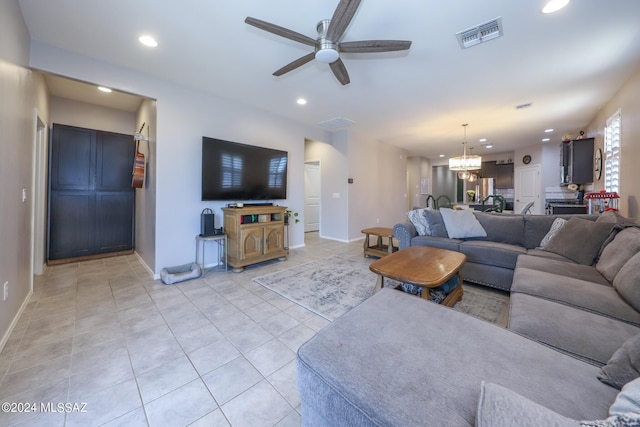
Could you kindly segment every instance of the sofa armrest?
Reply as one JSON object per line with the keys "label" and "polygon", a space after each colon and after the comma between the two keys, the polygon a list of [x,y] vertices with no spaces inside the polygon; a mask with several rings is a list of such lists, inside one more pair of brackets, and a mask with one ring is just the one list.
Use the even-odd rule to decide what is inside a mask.
{"label": "sofa armrest", "polygon": [[399,242],[399,249],[403,249],[411,246],[411,239],[418,235],[414,225],[409,221],[397,224],[393,228],[393,232],[394,236]]}

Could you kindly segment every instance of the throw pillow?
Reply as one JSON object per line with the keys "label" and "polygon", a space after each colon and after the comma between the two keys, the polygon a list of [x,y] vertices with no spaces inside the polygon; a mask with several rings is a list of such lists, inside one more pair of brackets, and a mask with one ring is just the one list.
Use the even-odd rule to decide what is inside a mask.
{"label": "throw pillow", "polygon": [[524,427],[554,426],[559,427],[570,426],[575,427],[579,425],[577,421],[565,417],[506,388],[495,384],[482,382],[481,392],[476,415],[476,427],[511,427],[515,426]]}
{"label": "throw pillow", "polygon": [[449,237],[447,230],[440,211],[436,210],[424,210],[423,214],[427,220],[428,228],[431,234],[430,235],[434,237]]}
{"label": "throw pillow", "polygon": [[634,255],[640,251],[640,228],[632,227],[624,229],[616,234],[614,239],[610,243],[606,245],[596,265],[596,269],[611,283],[619,271],[629,260]]}
{"label": "throw pillow", "polygon": [[618,389],[620,389],[626,384],[640,377],[640,333],[625,342],[611,357],[605,366],[602,367],[598,379],[602,382]]}
{"label": "throw pillow", "polygon": [[640,378],[638,378],[626,384],[625,384],[621,391],[617,396],[614,402],[609,409],[609,415],[614,416],[631,415],[636,417],[640,417]]}
{"label": "throw pillow", "polygon": [[600,251],[603,244],[611,232],[614,224],[608,223],[596,223],[592,221],[574,217],[569,220],[550,240],[544,250],[564,256],[580,264],[589,265],[593,264]]}
{"label": "throw pillow", "polygon": [[549,231],[542,240],[537,248],[538,249],[545,249],[545,248],[549,242],[562,227],[566,224],[567,220],[562,218],[556,218],[552,224]]}
{"label": "throw pillow", "polygon": [[613,286],[626,302],[633,306],[635,309],[640,311],[640,252],[629,259],[615,276],[613,282]]}
{"label": "throw pillow", "polygon": [[430,235],[430,234],[426,218],[423,214],[424,209],[413,209],[406,213],[409,219],[414,226],[418,235],[422,236],[426,235]]}
{"label": "throw pillow", "polygon": [[473,214],[472,210],[455,210],[447,208],[441,208],[440,210],[449,238],[462,238],[485,237],[487,236],[486,232],[475,216]]}

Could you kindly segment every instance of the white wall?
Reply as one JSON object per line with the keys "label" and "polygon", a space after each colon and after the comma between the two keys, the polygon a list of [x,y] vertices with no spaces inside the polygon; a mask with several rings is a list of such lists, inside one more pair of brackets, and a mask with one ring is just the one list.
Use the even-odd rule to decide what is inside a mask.
{"label": "white wall", "polygon": [[[619,109],[621,109],[621,144],[621,160],[620,211],[622,215],[636,219],[640,218],[640,169],[637,165],[640,154],[640,68],[634,75],[625,83],[619,91],[600,111],[587,127],[587,136],[595,138],[595,149],[604,147],[604,129],[607,119]],[[604,188],[604,172],[601,180],[595,183],[594,188],[597,192]]]}
{"label": "white wall", "polygon": [[[10,333],[31,292],[32,277],[30,269],[32,232],[31,228],[32,198],[32,170],[34,147],[36,132],[36,114],[40,116],[44,121],[48,121],[48,107],[44,79],[40,74],[26,69],[29,53],[29,36],[16,1],[2,1],[0,5],[0,223],[0,296],[4,282],[9,282],[9,295],[6,301],[0,300],[0,351],[4,347]],[[22,203],[22,189],[27,189],[27,200]]]}
{"label": "white wall", "polygon": [[[157,100],[157,122],[155,144],[155,168],[154,175],[156,193],[155,254],[155,266],[148,265],[157,275],[163,267],[193,262],[195,258],[195,236],[200,232],[199,215],[203,208],[212,208],[216,215],[216,226],[221,226],[223,202],[200,202],[201,146],[203,135],[227,140],[285,150],[289,152],[288,199],[277,203],[288,206],[294,210],[304,211],[304,138],[321,139],[325,133],[317,129],[305,127],[271,113],[188,89],[132,71],[37,42],[32,42],[30,64],[35,68],[84,81],[103,85]],[[294,227],[291,231],[290,246],[304,245],[304,227]]]}
{"label": "white wall", "polygon": [[135,250],[152,272],[156,271],[156,230],[156,178],[157,174],[156,169],[157,148],[156,137],[156,101],[146,99],[141,104],[136,115],[135,129],[139,131],[144,122],[145,125],[141,133],[149,138],[149,142],[141,141],[139,145],[139,150],[145,157],[145,181],[143,187],[135,190],[136,195],[135,242]]}
{"label": "white wall", "polygon": [[407,210],[415,206],[422,207],[426,207],[426,194],[422,194],[422,180],[426,179],[429,184],[429,188],[427,190],[430,192],[432,173],[431,162],[429,159],[421,157],[409,157],[407,161],[407,193],[408,195]]}
{"label": "white wall", "polygon": [[406,219],[405,213],[407,209],[407,160],[406,151],[393,146],[376,141],[363,140],[356,132],[349,132],[349,178],[353,178],[354,183],[349,185],[349,226],[348,235],[349,240],[355,240],[363,237],[361,230],[372,227],[390,227]]}
{"label": "white wall", "polygon": [[50,125],[55,124],[60,124],[117,133],[134,135],[132,134],[140,128],[135,128],[135,114],[133,113],[85,103],[73,100],[51,96],[50,101],[51,121]]}

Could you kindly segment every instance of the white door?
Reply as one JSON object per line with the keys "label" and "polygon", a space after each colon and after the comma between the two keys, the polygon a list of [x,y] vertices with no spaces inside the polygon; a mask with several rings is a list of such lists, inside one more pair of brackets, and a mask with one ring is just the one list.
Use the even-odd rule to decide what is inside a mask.
{"label": "white door", "polygon": [[320,223],[320,202],[321,198],[320,187],[320,167],[319,162],[312,162],[308,163],[305,163],[305,209],[304,214],[305,228],[305,232],[315,231],[319,231]]}
{"label": "white door", "polygon": [[540,195],[540,174],[541,168],[539,164],[532,166],[528,166],[515,168],[514,203],[514,213],[520,213],[529,202],[534,202],[529,213],[536,214],[543,214],[543,208]]}

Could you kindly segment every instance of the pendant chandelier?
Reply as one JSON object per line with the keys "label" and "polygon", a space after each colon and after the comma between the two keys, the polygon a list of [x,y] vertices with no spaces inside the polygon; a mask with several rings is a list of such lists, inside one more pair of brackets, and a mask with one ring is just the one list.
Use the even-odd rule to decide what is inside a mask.
{"label": "pendant chandelier", "polygon": [[472,171],[481,169],[482,157],[477,155],[467,155],[466,129],[468,125],[466,123],[462,125],[464,130],[463,151],[463,155],[450,158],[449,161],[449,168],[450,170],[459,172],[459,177],[462,179],[468,179],[472,174],[468,171]]}

